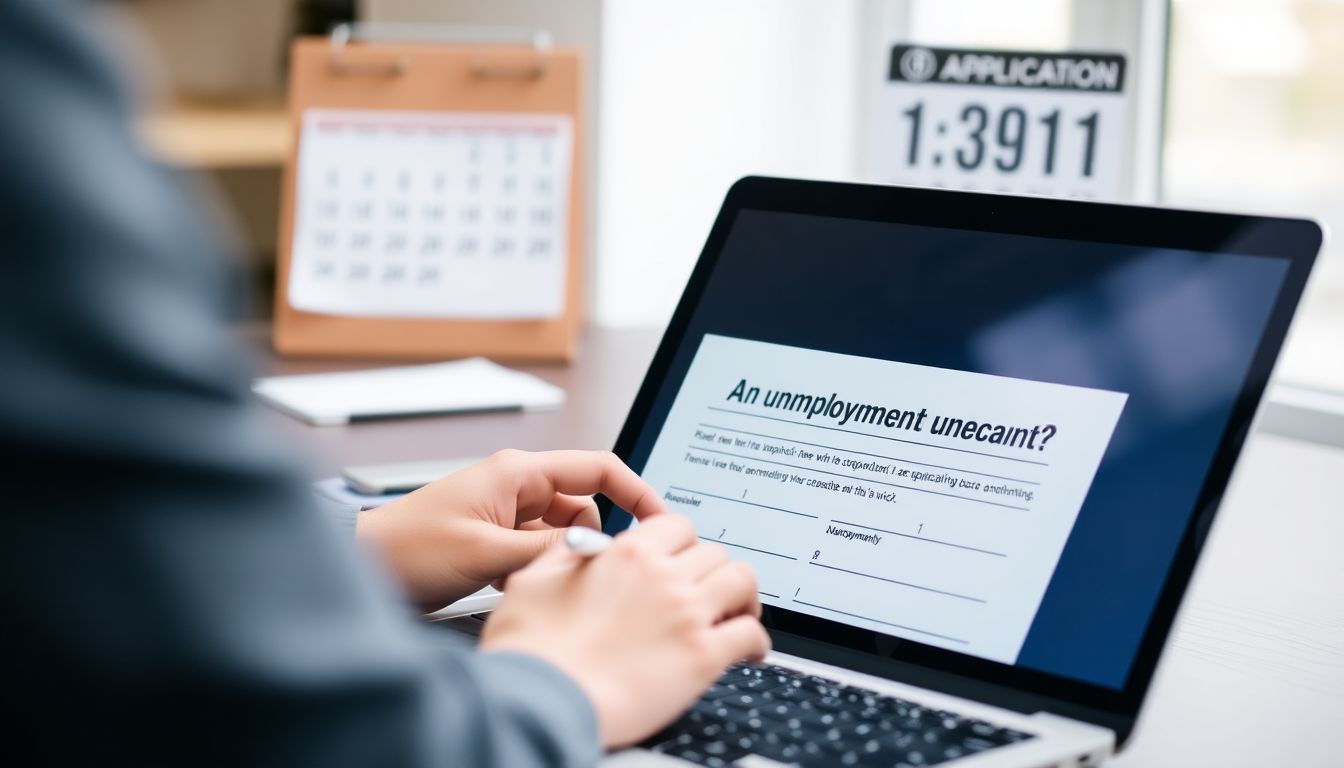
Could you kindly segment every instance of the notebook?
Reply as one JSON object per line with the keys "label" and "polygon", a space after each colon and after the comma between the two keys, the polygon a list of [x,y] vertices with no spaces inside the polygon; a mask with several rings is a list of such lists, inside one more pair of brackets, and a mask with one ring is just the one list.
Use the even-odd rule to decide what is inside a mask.
{"label": "notebook", "polygon": [[357,420],[436,414],[507,410],[541,410],[557,408],[564,403],[564,390],[535,376],[511,370],[483,358],[471,358],[452,362],[347,372],[293,375],[262,378],[253,383],[253,392],[264,402],[286,413],[316,426],[342,425]]}

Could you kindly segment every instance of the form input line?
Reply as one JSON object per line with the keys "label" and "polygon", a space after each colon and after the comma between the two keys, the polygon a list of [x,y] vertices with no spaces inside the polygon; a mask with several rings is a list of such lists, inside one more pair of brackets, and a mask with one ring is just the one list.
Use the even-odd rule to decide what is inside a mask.
{"label": "form input line", "polygon": [[809,562],[809,565],[871,579],[908,587],[914,589],[942,595],[987,605],[987,600],[970,596],[929,587],[871,574],[838,567],[816,562]]}
{"label": "form input line", "polygon": [[702,536],[698,536],[698,538],[704,541],[720,544],[726,546],[738,548],[784,559],[796,561],[797,557],[757,548],[723,540]]}
{"label": "form input line", "polygon": [[772,506],[749,501],[742,499],[708,493],[679,486],[668,486],[668,490],[674,490],[707,497],[780,512],[801,517],[813,519],[819,519],[817,515],[808,514],[779,507]]}
{"label": "form input line", "polygon": [[970,644],[967,640],[891,622],[841,610],[834,608],[792,598],[792,602],[814,608],[846,616],[889,626],[920,634],[938,638],[961,644]]}
{"label": "form input line", "polygon": [[832,523],[856,528],[860,528],[912,539],[985,554],[1000,557],[1008,557],[1005,553],[949,542],[941,540],[874,527],[835,519],[831,519]]}

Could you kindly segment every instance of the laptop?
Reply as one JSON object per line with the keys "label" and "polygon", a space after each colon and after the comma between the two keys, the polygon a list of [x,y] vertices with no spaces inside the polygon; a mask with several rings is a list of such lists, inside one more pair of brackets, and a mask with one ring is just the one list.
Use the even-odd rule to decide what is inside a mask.
{"label": "laptop", "polygon": [[[677,721],[639,747],[608,756],[609,765],[1093,766],[1102,762],[1130,738],[1163,647],[1321,244],[1321,228],[1309,221],[950,191],[748,177],[731,188],[626,421],[615,450],[708,539],[754,567],[774,650],[762,664],[737,664]],[[603,529],[615,534],[633,523],[628,514],[603,502]]]}

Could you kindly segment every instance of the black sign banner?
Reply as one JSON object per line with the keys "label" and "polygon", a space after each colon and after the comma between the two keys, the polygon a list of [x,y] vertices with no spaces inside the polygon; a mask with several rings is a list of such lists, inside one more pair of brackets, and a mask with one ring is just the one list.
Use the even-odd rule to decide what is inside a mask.
{"label": "black sign banner", "polygon": [[1123,93],[1126,57],[1118,54],[1079,52],[1040,52],[939,48],[901,44],[892,47],[888,79],[915,84],[942,84],[1091,92],[1096,93]]}

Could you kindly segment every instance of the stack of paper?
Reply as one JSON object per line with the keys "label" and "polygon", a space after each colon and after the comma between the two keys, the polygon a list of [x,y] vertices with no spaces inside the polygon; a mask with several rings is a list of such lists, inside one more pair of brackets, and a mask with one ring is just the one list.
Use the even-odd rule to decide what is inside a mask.
{"label": "stack of paper", "polygon": [[497,410],[558,408],[564,401],[564,390],[532,375],[510,370],[483,358],[473,358],[452,362],[361,371],[268,377],[254,381],[253,391],[264,401],[280,410],[317,426],[346,424],[353,420],[414,415]]}

